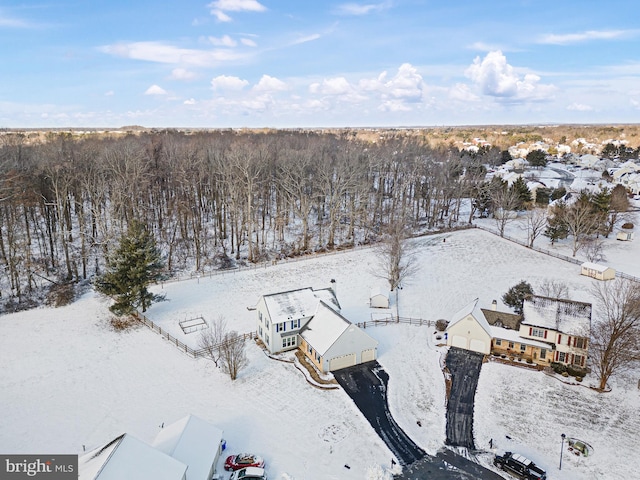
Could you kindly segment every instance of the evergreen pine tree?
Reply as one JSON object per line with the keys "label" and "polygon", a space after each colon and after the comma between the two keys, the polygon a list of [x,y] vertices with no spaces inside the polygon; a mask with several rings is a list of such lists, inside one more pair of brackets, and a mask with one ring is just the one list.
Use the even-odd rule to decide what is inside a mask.
{"label": "evergreen pine tree", "polygon": [[121,238],[118,248],[107,260],[107,271],[95,281],[95,289],[102,294],[113,297],[115,302],[109,309],[118,316],[132,313],[136,308],[141,308],[143,312],[155,301],[163,300],[163,296],[151,294],[147,287],[161,278],[164,264],[153,237],[139,222],[135,221],[130,225],[128,230]]}
{"label": "evergreen pine tree", "polygon": [[523,309],[523,305],[525,297],[534,293],[530,284],[523,280],[512,287],[503,295],[502,300],[506,305],[514,309],[517,314],[522,315]]}

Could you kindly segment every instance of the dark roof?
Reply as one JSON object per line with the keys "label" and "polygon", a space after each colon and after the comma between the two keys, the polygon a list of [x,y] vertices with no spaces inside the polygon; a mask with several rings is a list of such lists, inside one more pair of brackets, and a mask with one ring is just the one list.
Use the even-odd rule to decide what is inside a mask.
{"label": "dark roof", "polygon": [[481,309],[488,323],[492,326],[502,327],[509,329],[518,330],[521,318],[520,315],[515,314],[506,312],[502,312],[488,309]]}

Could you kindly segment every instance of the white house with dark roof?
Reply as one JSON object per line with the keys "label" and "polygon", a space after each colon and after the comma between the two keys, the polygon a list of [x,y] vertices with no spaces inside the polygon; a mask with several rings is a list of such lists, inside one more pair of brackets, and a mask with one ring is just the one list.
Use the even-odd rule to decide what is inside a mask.
{"label": "white house with dark roof", "polygon": [[188,465],[168,455],[140,440],[128,434],[123,434],[105,445],[80,456],[78,462],[78,479],[83,480],[186,480]]}
{"label": "white house with dark roof", "polygon": [[324,373],[371,361],[376,359],[378,342],[357,326],[353,324],[332,307],[320,300],[313,318],[300,330],[300,348],[311,361]]}
{"label": "white house with dark roof", "polygon": [[298,348],[298,335],[300,331],[311,319],[315,313],[319,302],[323,301],[339,311],[340,307],[333,288],[327,288],[316,290],[309,287],[266,295],[260,298],[256,307],[258,317],[257,328],[258,336],[271,354]]}
{"label": "white house with dark roof", "polygon": [[492,332],[491,328],[480,308],[478,304],[479,300],[477,298],[454,314],[449,323],[446,330],[447,338],[447,345],[477,352],[485,354],[489,354],[491,350]]}
{"label": "white house with dark roof", "polygon": [[207,421],[193,415],[189,415],[163,428],[156,436],[153,446],[158,450],[187,465],[186,480],[210,480],[216,472],[216,467],[222,451],[223,431]]}

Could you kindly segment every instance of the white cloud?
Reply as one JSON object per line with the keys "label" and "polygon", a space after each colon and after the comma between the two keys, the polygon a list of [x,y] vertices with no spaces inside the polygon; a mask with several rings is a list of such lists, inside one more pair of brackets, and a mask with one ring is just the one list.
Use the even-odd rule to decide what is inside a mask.
{"label": "white cloud", "polygon": [[314,83],[310,85],[309,89],[311,93],[319,93],[325,95],[344,95],[350,93],[353,89],[345,77],[337,77],[335,78],[326,79],[321,83]]}
{"label": "white cloud", "polygon": [[595,110],[591,106],[583,104],[577,103],[573,103],[567,106],[567,110],[578,111],[591,111]]}
{"label": "white cloud", "polygon": [[473,93],[468,85],[460,83],[458,83],[449,89],[448,94],[449,98],[465,102],[475,102],[479,100],[479,97]]}
{"label": "white cloud", "polygon": [[286,83],[274,77],[265,74],[261,78],[258,83],[254,86],[252,90],[259,92],[264,92],[283,91],[288,89]]}
{"label": "white cloud", "polygon": [[154,84],[154,85],[150,86],[144,93],[146,95],[166,95],[167,93],[168,92],[159,86]]}
{"label": "white cloud", "polygon": [[383,102],[378,108],[380,111],[387,112],[403,112],[412,111],[411,107],[402,101],[397,99],[388,100]]}
{"label": "white cloud", "polygon": [[160,63],[189,65],[198,66],[212,66],[225,62],[242,58],[242,55],[227,49],[219,50],[206,50],[186,49],[177,47],[159,42],[134,42],[116,44],[100,47],[100,51],[112,55],[137,60],[142,60]]}
{"label": "white cloud", "polygon": [[545,44],[563,45],[579,43],[594,40],[611,40],[626,37],[638,35],[638,30],[603,30],[599,31],[593,30],[587,31],[578,33],[558,34],[548,34],[544,35],[538,39],[538,43]]}
{"label": "white cloud", "polygon": [[116,93],[112,90],[110,90],[106,92],[105,91],[104,96],[114,96],[115,94]]}
{"label": "white cloud", "polygon": [[21,28],[29,28],[31,25],[27,22],[21,19],[16,18],[8,17],[0,13],[0,27]]}
{"label": "white cloud", "polygon": [[267,10],[265,6],[260,3],[256,0],[216,0],[209,4],[210,12],[221,22],[228,22],[232,21],[232,18],[224,12],[230,11],[237,12],[247,11],[254,12],[262,12]]}
{"label": "white cloud", "polygon": [[211,82],[212,88],[215,90],[241,90],[250,83],[246,80],[238,78],[240,77],[222,75],[212,79]]}
{"label": "white cloud", "polygon": [[176,68],[172,70],[172,72],[170,78],[174,80],[192,80],[196,78],[197,78],[197,74],[188,70],[181,68]]}
{"label": "white cloud", "polygon": [[376,79],[364,79],[360,80],[359,85],[363,91],[376,92],[380,94],[382,102],[378,108],[383,111],[407,111],[413,109],[409,104],[422,102],[426,86],[421,75],[420,75],[415,67],[408,63],[405,63],[400,66],[395,76],[389,79],[386,71],[382,72]]}
{"label": "white cloud", "polygon": [[225,35],[219,38],[210,36],[208,40],[212,45],[216,46],[235,47],[238,43],[234,40],[228,35]]}
{"label": "white cloud", "polygon": [[195,99],[194,98],[190,98],[190,99],[184,101],[183,104],[186,105],[195,105],[197,103]]}
{"label": "white cloud", "polygon": [[300,37],[291,42],[291,45],[295,45],[305,43],[316,40],[320,38],[321,38],[321,34],[310,34],[312,35],[302,36]]}
{"label": "white cloud", "polygon": [[360,16],[383,11],[391,7],[392,2],[388,1],[383,2],[366,4],[352,3],[348,3],[340,5],[333,12],[339,15],[345,15]]}
{"label": "white cloud", "polygon": [[511,65],[507,63],[506,57],[499,50],[490,52],[482,59],[477,56],[464,73],[480,88],[481,92],[486,95],[509,101],[540,100],[546,99],[554,93],[555,87],[538,83],[541,77],[530,73],[519,75]]}
{"label": "white cloud", "polygon": [[257,43],[253,40],[248,38],[241,38],[240,42],[244,45],[250,47],[257,47]]}

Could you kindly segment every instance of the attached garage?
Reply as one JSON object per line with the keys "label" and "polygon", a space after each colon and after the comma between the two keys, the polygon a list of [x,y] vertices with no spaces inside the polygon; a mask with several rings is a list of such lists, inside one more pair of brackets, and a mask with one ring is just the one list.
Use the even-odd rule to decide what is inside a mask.
{"label": "attached garage", "polygon": [[300,332],[301,341],[300,348],[318,369],[324,372],[334,371],[376,359],[378,342],[357,326],[353,324],[324,302],[320,302],[317,310],[313,317]]}
{"label": "attached garage", "polygon": [[356,354],[354,353],[349,354],[333,358],[329,360],[329,370],[332,371],[341,369],[356,365]]}
{"label": "attached garage", "polygon": [[370,349],[362,351],[361,358],[361,363],[372,361],[376,359],[376,349]]}
{"label": "attached garage", "polygon": [[492,338],[491,329],[484,315],[478,305],[478,299],[475,300],[456,313],[452,318],[446,330],[447,334],[447,345],[473,351],[484,354],[489,354],[491,350],[491,344]]}

